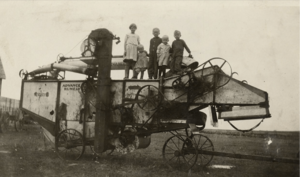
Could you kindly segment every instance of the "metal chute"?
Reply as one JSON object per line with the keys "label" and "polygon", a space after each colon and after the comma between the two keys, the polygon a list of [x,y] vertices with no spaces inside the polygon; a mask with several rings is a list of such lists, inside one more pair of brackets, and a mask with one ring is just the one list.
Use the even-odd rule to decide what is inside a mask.
{"label": "metal chute", "polygon": [[[213,58],[199,66],[199,69],[181,76],[175,76],[168,78],[164,81],[164,96],[170,100],[185,103],[183,102],[188,102],[193,105],[194,109],[196,104],[199,107],[204,105],[213,107],[212,114],[218,113],[217,116],[212,116],[216,119],[224,119],[225,121],[255,119],[271,117],[269,110],[269,105],[268,94],[264,91],[238,80],[233,78],[234,72],[232,72],[230,65],[226,60],[219,58]],[[222,60],[221,65],[213,65],[213,60]],[[226,64],[229,72],[225,73],[222,69],[226,67]],[[215,119],[214,122],[218,122]]]}

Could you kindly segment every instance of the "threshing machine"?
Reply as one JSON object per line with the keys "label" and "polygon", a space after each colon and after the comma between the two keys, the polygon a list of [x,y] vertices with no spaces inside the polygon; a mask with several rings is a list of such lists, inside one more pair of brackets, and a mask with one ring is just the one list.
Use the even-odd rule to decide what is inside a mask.
{"label": "threshing machine", "polygon": [[[71,58],[60,57],[58,61],[29,72],[21,71],[22,83],[20,106],[21,110],[36,120],[44,129],[48,138],[55,142],[56,152],[60,158],[74,160],[80,158],[84,152],[86,146],[92,146],[96,154],[112,150],[124,153],[131,152],[136,149],[148,147],[151,141],[151,133],[170,132],[174,135],[166,141],[163,147],[163,158],[170,162],[182,161],[191,168],[194,164],[208,165],[214,155],[202,153],[215,151],[213,145],[209,138],[199,133],[206,125],[207,115],[200,110],[208,107],[211,113],[210,118],[215,125],[221,119],[229,121],[270,118],[268,96],[267,92],[254,87],[242,81],[234,79],[229,63],[221,58],[213,58],[200,65],[192,59],[185,58],[183,62],[185,72],[181,75],[175,75],[155,80],[140,80],[136,79],[124,80],[110,80],[110,72],[114,69],[122,69],[124,65],[121,57],[112,56],[112,40],[119,39],[106,29],[98,29],[91,32],[88,38],[84,43],[82,57]],[[87,75],[87,80],[65,80],[65,75],[68,71]],[[216,60],[220,65],[215,65]],[[225,72],[225,68],[230,72]]]}

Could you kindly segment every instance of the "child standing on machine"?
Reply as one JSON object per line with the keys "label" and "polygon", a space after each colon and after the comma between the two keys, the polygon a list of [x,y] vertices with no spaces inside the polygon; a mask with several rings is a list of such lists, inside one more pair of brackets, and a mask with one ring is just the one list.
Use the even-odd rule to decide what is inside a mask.
{"label": "child standing on machine", "polygon": [[175,30],[174,34],[175,40],[173,41],[171,50],[172,56],[172,60],[170,66],[170,70],[172,74],[177,74],[181,75],[182,73],[181,67],[181,63],[183,58],[184,49],[186,49],[189,54],[189,57],[192,58],[191,52],[187,45],[186,44],[184,40],[180,39],[181,35],[181,32],[177,30]]}
{"label": "child standing on machine", "polygon": [[144,73],[144,72],[148,67],[149,61],[147,57],[148,54],[147,53],[144,49],[143,45],[139,44],[137,48],[138,52],[137,57],[137,61],[134,68],[134,73],[137,74],[132,77],[135,79],[137,79],[138,74],[141,73],[140,79],[143,79]]}
{"label": "child standing on machine", "polygon": [[171,48],[171,47],[168,43],[169,39],[167,35],[164,35],[162,38],[162,42],[157,48],[158,65],[159,75],[157,76],[161,77],[165,77],[166,68],[168,64],[169,56],[170,56],[169,52]]}
{"label": "child standing on machine", "polygon": [[[131,33],[127,34],[125,38],[124,47],[124,60],[122,60],[126,63],[125,68],[125,78],[123,79],[128,79],[129,77],[129,70],[134,68],[135,64],[137,60],[137,47],[140,43],[140,39],[139,37],[135,32],[137,28],[136,23],[135,25],[134,23],[130,25],[129,28],[131,31]],[[136,75],[134,70],[133,69],[133,73],[134,77]]]}
{"label": "child standing on machine", "polygon": [[159,37],[160,31],[158,28],[154,28],[152,32],[154,37],[150,40],[149,57],[149,62],[148,73],[149,79],[157,79],[157,73],[158,69],[157,60],[157,48],[160,43],[161,45],[162,39]]}

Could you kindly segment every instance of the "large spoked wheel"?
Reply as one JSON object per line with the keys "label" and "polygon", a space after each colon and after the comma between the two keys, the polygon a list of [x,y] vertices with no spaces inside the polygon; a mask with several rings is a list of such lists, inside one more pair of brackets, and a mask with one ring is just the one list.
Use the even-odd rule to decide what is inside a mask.
{"label": "large spoked wheel", "polygon": [[77,160],[83,155],[85,148],[85,147],[82,134],[76,130],[74,129],[66,129],[59,133],[56,139],[56,141],[55,145],[56,151],[59,157],[64,160]]}
{"label": "large spoked wheel", "polygon": [[157,109],[161,103],[162,99],[162,96],[161,96],[158,88],[154,86],[150,85],[146,85],[142,87],[141,87],[137,93],[136,99],[140,101],[143,101],[137,103],[140,108],[146,111],[152,111]]}
{"label": "large spoked wheel", "polygon": [[[215,89],[217,89],[224,86],[225,85],[230,81],[233,75],[233,74],[237,74],[236,72],[232,72],[232,70],[231,65],[224,59],[219,57],[215,57],[210,59],[198,67],[202,67],[202,79],[203,77],[207,78],[210,76],[214,76],[216,80],[214,81],[215,83]],[[206,67],[211,67],[213,70],[212,74],[204,75],[204,68]],[[216,81],[217,80],[219,81]]]}
{"label": "large spoked wheel", "polygon": [[163,157],[166,162],[170,165],[174,167],[178,167],[182,168],[182,167],[190,169],[196,164],[198,156],[198,152],[195,144],[192,139],[191,139],[184,135],[175,135],[171,137],[165,142],[165,143],[163,147]]}
{"label": "large spoked wheel", "polygon": [[204,154],[206,153],[203,151],[208,151],[212,152],[214,151],[214,147],[212,141],[207,137],[203,135],[192,135],[192,139],[195,143],[198,151],[198,156],[197,165],[203,166],[207,166],[211,161],[213,159],[213,155]]}

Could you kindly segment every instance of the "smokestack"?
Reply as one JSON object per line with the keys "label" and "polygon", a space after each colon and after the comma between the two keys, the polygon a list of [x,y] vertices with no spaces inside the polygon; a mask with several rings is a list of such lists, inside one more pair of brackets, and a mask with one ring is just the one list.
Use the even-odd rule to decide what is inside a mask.
{"label": "smokestack", "polygon": [[98,63],[97,94],[96,112],[95,127],[95,135],[94,148],[97,153],[101,153],[105,151],[107,143],[108,121],[110,117],[110,108],[109,110],[111,96],[110,95],[111,80],[110,75],[111,68],[112,52],[112,41],[114,37],[110,31],[106,29],[98,29],[92,31],[89,36],[89,38],[93,39],[96,43],[95,51],[94,54]]}

